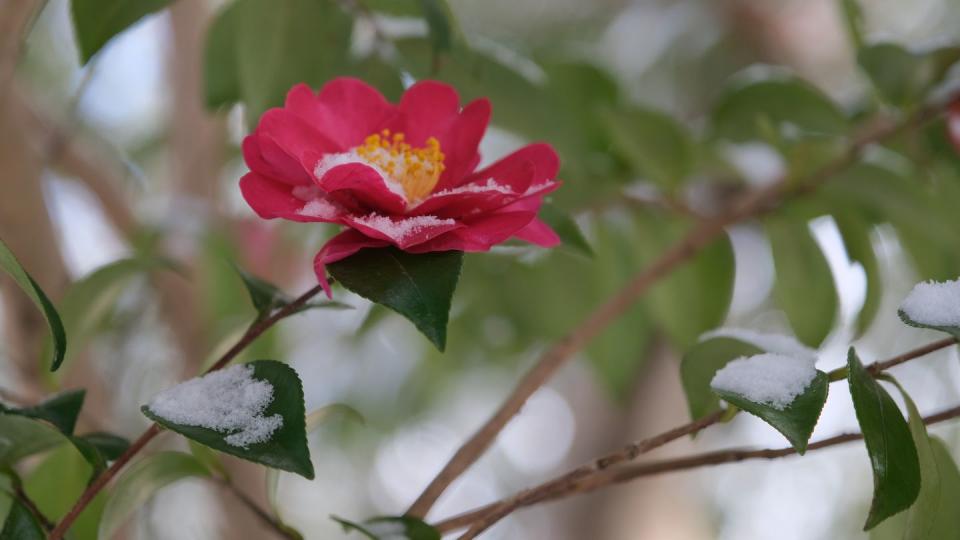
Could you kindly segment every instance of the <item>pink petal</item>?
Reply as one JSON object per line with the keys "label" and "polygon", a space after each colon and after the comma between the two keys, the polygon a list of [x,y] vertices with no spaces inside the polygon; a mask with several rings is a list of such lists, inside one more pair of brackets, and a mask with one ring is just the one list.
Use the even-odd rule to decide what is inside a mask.
{"label": "pink petal", "polygon": [[406,198],[397,191],[403,191],[399,186],[391,188],[391,186],[376,169],[360,162],[356,162],[333,166],[318,179],[318,185],[327,192],[331,198],[352,209],[359,212],[365,212],[374,211],[387,214],[396,214],[403,213],[406,208]]}
{"label": "pink petal", "polygon": [[513,235],[518,238],[545,248],[555,247],[561,243],[561,239],[551,227],[538,218],[535,218],[519,231]]}
{"label": "pink petal", "polygon": [[447,232],[464,227],[452,219],[440,219],[433,216],[406,216],[396,217],[371,214],[366,216],[346,216],[344,223],[349,226],[370,237],[387,241],[403,249],[423,243]]}
{"label": "pink petal", "polygon": [[337,78],[325,84],[316,96],[306,85],[297,85],[288,93],[285,107],[304,119],[336,144],[337,148],[331,151],[344,151],[361,143],[365,137],[382,129],[389,119],[397,115],[396,107],[390,103],[374,88],[360,80],[352,78]]}
{"label": "pink petal", "polygon": [[[300,164],[298,160],[285,153],[276,151],[276,144],[271,141],[263,139],[258,131],[244,138],[241,146],[245,162],[251,171],[290,185],[312,184],[312,177]],[[266,154],[263,150],[264,141],[273,147]]]}
{"label": "pink petal", "polygon": [[533,184],[537,184],[555,179],[559,168],[559,159],[555,151],[550,145],[543,143],[534,143],[522,148],[487,167],[472,174],[465,178],[464,183],[482,183],[491,178],[499,184],[511,186],[516,192],[524,192]]}
{"label": "pink petal", "polygon": [[[404,132],[408,143],[414,146],[422,146],[429,137],[438,137],[447,132],[459,118],[460,102],[458,94],[452,86],[434,81],[419,81],[404,92],[398,107],[401,115],[388,126],[393,130]],[[442,144],[441,149],[446,151]]]}
{"label": "pink petal", "polygon": [[491,114],[491,105],[487,99],[478,99],[466,106],[452,125],[446,132],[436,134],[445,155],[445,169],[435,189],[439,191],[455,185],[476,168],[480,158],[478,151],[478,147],[488,125]]}
{"label": "pink petal", "polygon": [[307,199],[301,198],[294,195],[294,190],[303,189],[303,186],[293,186],[273,180],[254,172],[243,175],[240,181],[241,194],[253,210],[263,219],[281,218],[299,222],[325,222],[336,223],[340,222],[344,212],[339,206],[316,195]]}
{"label": "pink petal", "polygon": [[[558,188],[560,184],[556,182],[545,182],[531,187],[525,192],[517,193],[509,186],[500,185],[489,179],[485,184],[467,184],[445,191],[434,194],[410,210],[410,214],[430,214],[442,217],[455,217],[492,212],[526,199],[533,199],[522,208],[535,211],[540,207],[542,196]],[[528,162],[528,169],[533,168]]]}
{"label": "pink petal", "polygon": [[338,147],[323,134],[298,116],[285,109],[274,108],[266,111],[262,116],[256,132],[261,136],[258,141],[262,155],[268,163],[272,163],[271,159],[281,159],[283,155],[291,158],[311,175],[316,164],[317,156],[324,153],[336,152]]}
{"label": "pink petal", "polygon": [[482,252],[487,251],[495,245],[504,242],[527,225],[535,217],[535,213],[529,212],[505,212],[486,215],[470,223],[465,223],[463,228],[451,231],[427,242],[413,246],[405,250],[414,253],[438,251],[457,250],[469,252]]}
{"label": "pink petal", "polygon": [[332,292],[328,281],[326,277],[325,266],[348,257],[365,248],[375,248],[388,246],[389,242],[368,237],[353,229],[344,231],[333,237],[326,243],[316,255],[314,261],[314,270],[319,282],[323,287],[328,297],[332,298]]}

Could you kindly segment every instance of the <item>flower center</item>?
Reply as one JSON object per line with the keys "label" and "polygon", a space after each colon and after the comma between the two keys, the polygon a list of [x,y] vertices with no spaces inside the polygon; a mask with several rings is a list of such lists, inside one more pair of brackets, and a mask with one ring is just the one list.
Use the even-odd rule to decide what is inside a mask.
{"label": "flower center", "polygon": [[444,169],[444,155],[440,148],[440,142],[434,137],[427,138],[424,147],[413,147],[404,141],[405,135],[401,133],[391,133],[389,129],[367,136],[363,144],[356,149],[356,153],[366,161],[379,167],[389,175],[389,179],[401,185],[408,200],[412,202],[417,202],[427,197],[437,184]]}

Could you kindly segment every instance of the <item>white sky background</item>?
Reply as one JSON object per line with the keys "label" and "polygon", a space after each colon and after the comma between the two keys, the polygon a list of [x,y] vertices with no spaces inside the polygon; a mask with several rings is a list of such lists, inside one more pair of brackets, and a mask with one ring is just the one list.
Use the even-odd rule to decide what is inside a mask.
{"label": "white sky background", "polygon": [[[513,383],[508,374],[484,371],[464,374],[460,385],[449,390],[442,407],[383,438],[369,455],[349,456],[334,445],[314,440],[315,483],[285,474],[281,487],[286,517],[315,540],[336,537],[328,513],[357,518],[373,509],[391,514],[402,510],[443,463],[451,451],[485,419]],[[869,494],[869,467],[862,445],[853,444],[841,449],[812,453],[804,458],[720,467],[695,474],[698,492],[691,495],[722,511],[718,538],[736,540],[772,538],[834,539],[839,525],[845,538],[859,538],[860,512]],[[363,313],[315,312],[287,322],[289,339],[300,345],[290,359],[304,380],[308,410],[333,402],[357,386],[388,395],[412,372],[419,350],[407,339],[404,321],[389,322],[373,339],[358,345],[345,339],[317,338],[316,327],[349,335],[359,323]],[[162,129],[167,107],[163,56],[170,40],[164,15],[147,18],[110,44],[102,54],[79,108],[84,119],[97,126],[106,139],[120,146],[144,139]],[[495,448],[443,498],[436,516],[475,506],[558,472],[579,430],[572,407],[557,383],[540,391],[500,438]],[[655,54],[672,46],[690,19],[704,14],[697,2],[680,2],[666,8],[639,1],[608,31],[605,53],[626,79],[643,72]],[[88,195],[69,183],[50,176],[48,189],[70,270],[78,276],[127,253]],[[761,309],[773,280],[766,241],[747,225],[733,230],[738,266],[733,316],[737,325],[769,329],[783,323],[780,315]],[[878,359],[875,353],[899,352],[928,341],[932,334],[902,326],[895,316],[895,307],[914,279],[899,266],[896,245],[884,240],[889,293],[873,332],[857,346],[865,362]],[[141,531],[141,538],[211,538],[215,519],[208,505],[183,502],[203,499],[204,489],[189,485],[159,497],[148,509],[150,535]],[[924,389],[914,395],[921,411],[933,411],[957,399],[958,365],[953,351],[898,368],[896,374],[908,388]],[[840,291],[843,319],[848,323],[864,298],[864,273],[847,259],[831,220],[817,220],[810,225],[828,258]],[[696,442],[698,449],[735,445],[780,447],[787,443],[772,428],[745,414],[731,424],[704,434]],[[943,4],[932,0],[913,1],[907,17],[891,0],[878,0],[873,3],[890,8],[872,23],[888,35],[915,38]],[[834,387],[814,439],[857,428],[847,391]],[[850,330],[842,328],[823,349],[818,368],[829,369],[844,363]],[[542,534],[550,515],[533,511],[534,519],[509,519],[488,538],[525,538],[523,523],[534,524]],[[776,172],[768,157],[749,149],[743,168],[761,178]],[[48,13],[65,32],[70,32],[63,0],[52,0]],[[483,142],[491,155],[517,142],[505,136]],[[648,32],[637,32],[631,22],[672,21],[652,26]],[[191,530],[163,531],[163,523],[185,524]],[[647,50],[648,56],[615,52]],[[78,69],[73,79],[78,85],[84,75]],[[498,2],[506,11],[514,2]],[[739,265],[743,259],[752,261],[749,268]],[[937,434],[955,432],[936,427]]]}

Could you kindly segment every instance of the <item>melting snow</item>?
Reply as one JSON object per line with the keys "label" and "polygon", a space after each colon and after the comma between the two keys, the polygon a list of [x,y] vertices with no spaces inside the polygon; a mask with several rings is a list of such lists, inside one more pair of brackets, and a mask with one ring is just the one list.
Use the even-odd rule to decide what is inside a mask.
{"label": "melting snow", "polygon": [[338,216],[338,211],[336,207],[328,201],[323,199],[315,199],[307,202],[297,213],[304,216],[325,219],[334,219]]}
{"label": "melting snow", "polygon": [[314,175],[318,180],[322,179],[325,174],[335,167],[343,165],[357,163],[365,165],[375,170],[379,175],[383,181],[385,186],[392,192],[402,197],[406,200],[405,190],[401,184],[393,180],[387,172],[376,164],[367,161],[356,152],[352,151],[325,155],[323,159],[318,163],[314,171]]}
{"label": "melting snow", "polygon": [[720,328],[702,334],[699,339],[700,342],[715,338],[730,338],[745,342],[771,353],[816,359],[816,351],[804,345],[791,336],[779,334],[759,332],[751,329],[729,328]]}
{"label": "melting snow", "polygon": [[442,219],[429,215],[409,217],[401,218],[395,221],[388,217],[371,213],[369,215],[355,219],[356,223],[368,226],[381,232],[389,237],[396,242],[401,242],[410,235],[419,232],[426,227],[453,225],[456,223],[453,219]]}
{"label": "melting snow", "polygon": [[908,318],[917,323],[934,326],[960,326],[960,279],[952,281],[942,282],[931,281],[918,283],[902,303],[900,308]]}
{"label": "melting snow", "polygon": [[176,424],[206,428],[229,434],[224,439],[229,445],[245,448],[252,444],[268,441],[274,432],[283,425],[282,415],[277,414],[267,417],[262,414],[273,399],[273,387],[269,382],[253,378],[253,367],[246,365],[236,365],[201,377],[192,379],[161,392],[148,404],[148,408],[159,417]]}
{"label": "melting snow", "polygon": [[432,196],[442,196],[469,193],[477,193],[496,192],[504,194],[514,194],[513,190],[508,186],[498,184],[493,178],[489,178],[486,183],[471,183],[433,193]]}
{"label": "melting snow", "polygon": [[737,394],[753,402],[765,404],[779,410],[783,409],[802,393],[816,376],[813,359],[768,353],[746,357],[741,357],[730,362],[716,373],[710,384],[713,389]]}

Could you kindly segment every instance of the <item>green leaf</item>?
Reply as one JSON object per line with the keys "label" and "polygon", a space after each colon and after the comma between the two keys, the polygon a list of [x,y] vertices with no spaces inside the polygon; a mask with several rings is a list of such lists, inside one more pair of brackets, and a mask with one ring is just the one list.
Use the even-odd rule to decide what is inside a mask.
{"label": "green leaf", "polygon": [[41,526],[29,509],[18,500],[14,500],[0,533],[0,540],[44,540],[46,536]]}
{"label": "green leaf", "polygon": [[43,422],[21,416],[8,414],[0,414],[0,464],[0,468],[12,465],[25,457],[48,450],[64,442],[64,436],[51,426]]}
{"label": "green leaf", "polygon": [[730,392],[715,390],[718,396],[733,405],[762,419],[783,434],[800,455],[805,453],[809,439],[816,425],[826,400],[830,381],[826,374],[818,370],[816,376],[807,388],[783,409],[778,409],[767,404],[754,402],[740,395]]}
{"label": "green leaf", "polygon": [[913,327],[929,329],[947,333],[959,339],[960,339],[960,326],[942,326],[926,324],[912,320],[904,310],[898,309],[898,315],[903,322],[908,325]]}
{"label": "green leaf", "polygon": [[236,52],[238,75],[242,97],[247,107],[248,119],[255,120],[270,107],[282,105],[287,92],[294,85],[301,82],[317,88],[346,64],[352,29],[352,19],[332,0],[238,0],[236,6]]}
{"label": "green leaf", "polygon": [[273,390],[273,399],[262,414],[266,417],[280,415],[284,421],[267,442],[252,444],[245,448],[229,444],[224,440],[229,434],[202,427],[177,424],[157,415],[146,406],[141,409],[145,415],[159,424],[188,438],[222,452],[257,463],[295,473],[309,479],[313,479],[314,473],[306,440],[304,398],[301,381],[295,371],[285,364],[272,360],[259,360],[246,364],[253,368],[253,378],[271,383]]}
{"label": "green leaf", "polygon": [[871,461],[874,480],[874,494],[869,514],[863,530],[869,530],[881,522],[911,506],[917,498],[920,488],[921,480],[917,449],[913,441],[910,430],[895,402],[864,367],[857,356],[856,351],[851,346],[848,356],[848,382],[856,413]]}
{"label": "green leaf", "polygon": [[561,239],[562,245],[589,257],[593,257],[594,253],[589,243],[584,236],[580,228],[574,219],[566,213],[560,210],[554,204],[546,203],[541,208],[538,217],[553,229]]}
{"label": "green leaf", "polygon": [[407,318],[441,351],[445,349],[448,319],[452,296],[461,272],[463,253],[457,251],[435,252],[420,254],[411,254],[392,247],[376,249],[364,249],[346,259],[330,264],[327,268],[331,275],[346,288],[367,299],[390,308]]}
{"label": "green leaf", "polygon": [[142,506],[159,490],[179,480],[192,477],[204,477],[209,475],[209,471],[195,458],[189,454],[169,451],[151,455],[135,463],[119,477],[107,500],[99,528],[99,538],[105,539],[112,538],[133,512]]}
{"label": "green leaf", "polygon": [[169,4],[171,0],[72,0],[72,15],[82,63],[86,64],[108,41],[148,14],[161,10]]}
{"label": "green leaf", "polygon": [[839,303],[833,277],[825,256],[811,234],[805,222],[796,222],[781,218],[767,220],[766,230],[770,240],[776,274],[776,279],[773,294],[778,305],[785,313],[795,334],[801,342],[815,348],[821,344],[833,328]]}
{"label": "green leaf", "polygon": [[722,96],[712,112],[712,131],[714,136],[739,142],[754,140],[769,140],[773,137],[791,136],[795,133],[818,136],[842,135],[849,125],[843,114],[830,99],[810,84],[798,78],[786,76],[780,76],[731,86]]}
{"label": "green leaf", "polygon": [[839,6],[847,31],[852,43],[856,49],[860,49],[864,45],[863,12],[858,0],[839,0]]}
{"label": "green leaf", "polygon": [[440,540],[441,536],[438,531],[421,520],[413,517],[404,516],[398,517],[379,517],[368,520],[361,524],[355,523],[336,516],[330,516],[334,520],[342,525],[344,532],[356,531],[362,534],[371,540]]}
{"label": "green leaf", "polygon": [[660,187],[669,190],[676,189],[692,171],[695,158],[695,149],[691,138],[682,125],[668,115],[656,110],[637,107],[618,109],[605,109],[602,118],[610,131],[614,150],[622,159],[631,164],[634,173],[644,175]]}
{"label": "green leaf", "polygon": [[[63,444],[46,456],[29,474],[24,480],[24,490],[44,515],[54,521],[59,521],[72,507],[77,499],[89,484],[93,471],[88,459],[72,444]],[[97,529],[102,511],[105,494],[101,492],[80,515],[70,530],[68,537],[74,540],[97,540]]]}
{"label": "green leaf", "polygon": [[0,239],[0,267],[13,278],[18,285],[28,296],[42,313],[47,322],[53,343],[53,358],[51,366],[52,371],[58,369],[63,360],[67,342],[63,324],[57,311],[46,295],[27,273],[5,243]]}
{"label": "green leaf", "polygon": [[862,48],[858,55],[858,63],[870,78],[879,95],[887,102],[898,107],[908,107],[922,102],[930,88],[941,82],[949,70],[960,58],[960,47],[946,47],[924,51],[914,52],[893,43],[879,43]]}
{"label": "green leaf", "polygon": [[921,482],[919,495],[907,513],[904,540],[941,540],[960,538],[960,514],[954,510],[955,501],[960,500],[960,472],[943,442],[929,435],[922,418],[915,404],[903,387],[891,379],[899,387],[907,408],[909,427],[918,455]]}
{"label": "green leaf", "polygon": [[451,16],[450,12],[445,0],[419,0],[420,5],[423,16],[427,23],[430,40],[433,48],[434,54],[437,55],[449,51],[452,46],[452,36],[450,20]]}
{"label": "green leaf", "polygon": [[882,296],[882,278],[880,274],[880,266],[870,236],[870,226],[863,219],[852,212],[847,210],[835,212],[833,216],[843,241],[847,254],[851,261],[860,263],[864,270],[866,281],[866,291],[864,301],[859,312],[856,323],[856,331],[858,336],[863,334],[870,326],[878,313]]}
{"label": "green leaf", "polygon": [[756,355],[765,352],[755,345],[727,337],[718,337],[699,342],[688,349],[682,359],[680,368],[681,380],[692,419],[696,420],[721,409],[718,397],[711,389],[710,384],[716,372],[734,359]]}
{"label": "green leaf", "polygon": [[95,432],[76,437],[74,439],[79,439],[93,446],[106,461],[114,461],[118,458],[129,448],[130,444],[128,439],[110,433],[102,432]]}
{"label": "green leaf", "polygon": [[203,66],[205,103],[208,108],[213,109],[234,103],[241,99],[239,72],[239,61],[236,47],[239,19],[239,2],[233,2],[226,5],[215,17],[208,30],[204,48]]}
{"label": "green leaf", "polygon": [[72,435],[78,417],[84,401],[85,389],[64,392],[49,399],[36,406],[21,408],[5,408],[0,403],[0,412],[19,415],[48,422],[66,435]]}
{"label": "green leaf", "polygon": [[[274,311],[292,302],[294,300],[273,284],[252,275],[235,266],[236,271],[240,277],[250,297],[251,302],[261,318],[265,317]],[[312,309],[353,309],[352,306],[337,301],[317,301],[305,303],[292,313],[298,313]]]}

